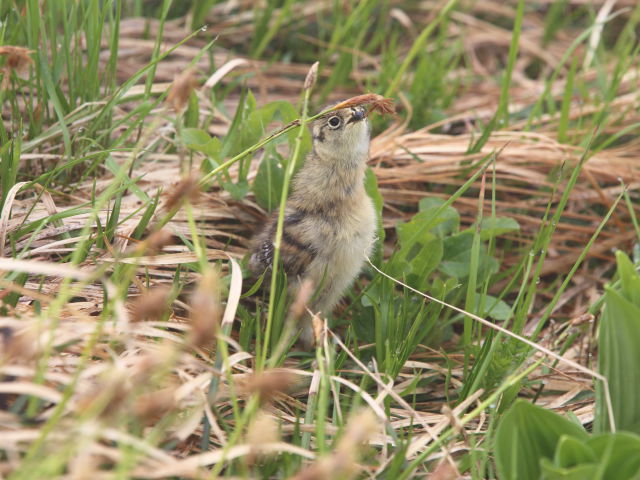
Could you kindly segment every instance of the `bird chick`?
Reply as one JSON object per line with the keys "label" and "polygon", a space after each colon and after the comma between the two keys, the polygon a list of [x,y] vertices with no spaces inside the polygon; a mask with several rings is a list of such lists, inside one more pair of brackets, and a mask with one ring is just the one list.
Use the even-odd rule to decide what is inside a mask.
{"label": "bird chick", "polygon": [[[313,311],[328,315],[359,272],[373,245],[376,227],[376,218],[373,204],[364,187],[364,178],[370,140],[370,128],[364,107],[358,106],[334,111],[310,123],[314,148],[293,180],[291,194],[286,205],[280,256],[292,290],[296,289],[303,279],[309,279],[318,290],[310,307]],[[272,268],[277,217],[276,211],[254,241],[249,267],[256,276]],[[314,341],[310,321],[303,325],[300,339],[305,346],[313,345]]]}

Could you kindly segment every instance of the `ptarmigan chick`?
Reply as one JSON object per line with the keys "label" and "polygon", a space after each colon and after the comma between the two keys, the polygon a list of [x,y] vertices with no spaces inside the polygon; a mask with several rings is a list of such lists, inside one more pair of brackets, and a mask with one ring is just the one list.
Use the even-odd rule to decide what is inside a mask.
{"label": "ptarmigan chick", "polygon": [[[293,180],[292,193],[286,205],[280,257],[292,289],[296,288],[303,279],[308,278],[319,291],[310,307],[312,311],[328,315],[359,272],[373,245],[376,227],[376,217],[374,207],[364,188],[364,177],[370,142],[370,128],[364,107],[358,106],[331,112],[310,124],[313,140],[313,148],[302,167]],[[254,242],[249,264],[251,271],[258,276],[272,267],[277,217],[276,211]],[[301,340],[307,346],[314,344],[310,322],[306,321],[302,329]]]}

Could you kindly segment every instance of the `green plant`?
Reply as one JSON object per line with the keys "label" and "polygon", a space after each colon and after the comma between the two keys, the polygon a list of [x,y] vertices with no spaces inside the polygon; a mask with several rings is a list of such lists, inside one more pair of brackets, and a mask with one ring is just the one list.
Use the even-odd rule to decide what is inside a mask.
{"label": "green plant", "polygon": [[496,463],[500,480],[536,480],[540,479],[557,480],[563,479],[568,480],[592,479],[596,480],[617,479],[623,480],[640,478],[640,436],[629,432],[609,433],[590,435],[578,424],[550,411],[521,399],[515,402],[501,420],[496,432],[494,444]]}
{"label": "green plant", "polygon": [[[640,363],[640,291],[640,277],[636,267],[622,251],[616,251],[618,282],[613,285],[609,285],[604,296],[604,305],[599,329],[598,360],[599,372],[608,379],[616,428],[640,434],[640,371],[637,367]],[[605,412],[602,387],[598,387],[597,408],[595,431],[604,432],[613,429]]]}
{"label": "green plant", "polygon": [[522,400],[517,400],[499,422],[494,443],[498,471],[502,479],[628,479],[640,479],[640,430],[639,415],[640,380],[636,365],[640,364],[637,346],[640,342],[640,276],[627,256],[619,250],[616,254],[618,269],[618,281],[606,289],[599,336],[599,372],[607,378],[612,402],[615,425],[611,425],[602,384],[598,381],[596,403],[595,428],[596,434],[590,435],[580,425],[557,414]]}

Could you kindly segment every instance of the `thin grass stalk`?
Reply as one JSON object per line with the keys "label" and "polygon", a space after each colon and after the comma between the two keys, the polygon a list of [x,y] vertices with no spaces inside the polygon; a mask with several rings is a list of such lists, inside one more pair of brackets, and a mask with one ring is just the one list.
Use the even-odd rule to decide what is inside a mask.
{"label": "thin grass stalk", "polygon": [[[293,153],[286,168],[284,178],[279,211],[274,242],[274,251],[270,283],[269,302],[262,354],[256,366],[258,371],[264,367],[269,350],[269,345],[275,308],[275,304],[277,277],[279,267],[280,251],[284,227],[284,220],[286,204],[290,185],[295,167],[301,154],[302,138],[308,120],[307,115],[308,107],[311,91],[315,82],[311,82],[311,84],[306,86],[303,96],[303,102],[298,134],[295,140]],[[311,67],[310,74],[317,69],[317,63]]]}
{"label": "thin grass stalk", "polygon": [[[480,235],[483,212],[483,206],[485,191],[485,179],[486,175],[484,172],[481,178],[481,185],[479,194],[475,226],[471,249],[471,254],[469,266],[469,273],[465,303],[465,309],[468,311],[476,311],[476,293],[477,279],[479,267],[480,249]],[[471,352],[470,349],[473,337],[474,325],[470,318],[465,317],[464,322],[463,338],[464,358],[464,373],[466,378],[469,367],[469,361]]]}
{"label": "thin grass stalk", "polygon": [[519,0],[518,3],[512,32],[512,36],[508,56],[507,66],[503,78],[498,108],[496,114],[499,126],[508,126],[509,122],[509,91],[515,65],[517,59],[520,41],[519,43],[524,13],[525,0]]}
{"label": "thin grass stalk", "polygon": [[539,367],[543,360],[542,358],[536,361],[519,373],[510,376],[490,395],[484,401],[480,402],[476,408],[460,419],[459,424],[446,430],[426,449],[412,461],[398,478],[398,480],[406,480],[410,478],[414,471],[425,459],[453,437],[459,433],[459,429],[479,416],[485,410],[492,407],[503,393],[513,386],[518,384],[522,380]]}
{"label": "thin grass stalk", "polygon": [[385,92],[384,97],[390,97],[395,94],[401,82],[406,71],[416,56],[423,51],[425,43],[435,28],[441,23],[454,7],[458,0],[449,0],[439,12],[434,20],[430,24],[425,27],[417,39],[416,39],[404,60],[398,69],[391,83]]}
{"label": "thin grass stalk", "polygon": [[565,278],[552,299],[548,304],[534,331],[532,337],[537,338],[553,311],[562,294],[564,293],[575,273],[586,257],[593,244],[600,234],[604,227],[608,222],[611,216],[617,207],[618,204],[623,197],[624,190],[618,196],[600,223],[580,254],[578,258]]}

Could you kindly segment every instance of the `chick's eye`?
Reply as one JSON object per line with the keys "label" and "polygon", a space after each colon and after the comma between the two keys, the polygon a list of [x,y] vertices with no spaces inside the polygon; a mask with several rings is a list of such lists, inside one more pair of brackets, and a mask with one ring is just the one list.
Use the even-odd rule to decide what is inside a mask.
{"label": "chick's eye", "polygon": [[328,123],[330,127],[335,129],[339,127],[341,123],[341,119],[337,116],[332,116],[328,121]]}

